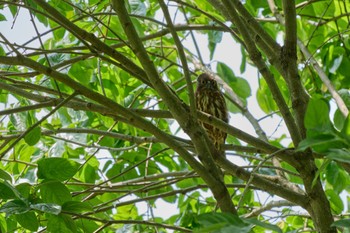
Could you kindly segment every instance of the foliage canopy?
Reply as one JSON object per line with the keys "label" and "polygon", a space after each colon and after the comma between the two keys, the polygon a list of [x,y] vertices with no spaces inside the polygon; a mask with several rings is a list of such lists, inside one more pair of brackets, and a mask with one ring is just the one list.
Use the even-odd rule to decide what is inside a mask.
{"label": "foliage canopy", "polygon": [[[33,32],[24,44],[14,43],[9,37],[10,31],[0,31],[0,129],[0,232],[113,232],[117,231],[164,232],[172,230],[178,232],[293,232],[302,231],[336,232],[341,229],[349,233],[350,223],[348,213],[350,158],[350,120],[348,116],[350,75],[350,2],[343,0],[290,1],[188,0],[151,1],[147,0],[25,0],[21,1],[0,1],[0,27],[5,21],[13,22],[13,29],[20,27],[17,23],[26,11]],[[249,132],[232,120],[229,124],[196,110],[194,104],[195,78],[202,72],[210,73],[216,78],[224,93],[233,119],[239,115],[247,120],[255,132]],[[227,132],[229,136],[225,146],[227,158],[220,157],[197,120],[211,124]],[[231,44],[240,44],[241,62],[232,64],[217,59],[217,46],[227,42],[227,35]],[[266,134],[279,128],[279,124],[264,126],[263,120],[272,117],[284,126],[283,134]],[[154,210],[171,205],[176,207],[170,217],[154,214]],[[265,116],[259,120],[250,104],[253,99]],[[246,78],[246,73],[252,66],[258,70],[257,78]],[[242,77],[237,76],[233,68],[240,70]],[[223,180],[219,168],[226,173]],[[229,54],[236,59],[237,54]]]}

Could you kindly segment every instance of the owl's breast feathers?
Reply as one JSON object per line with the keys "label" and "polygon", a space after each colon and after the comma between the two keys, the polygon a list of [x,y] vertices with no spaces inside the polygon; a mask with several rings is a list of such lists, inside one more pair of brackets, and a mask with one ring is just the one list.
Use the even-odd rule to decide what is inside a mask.
{"label": "owl's breast feathers", "polygon": [[[200,89],[202,90],[197,90],[196,95],[196,101],[197,109],[204,112],[214,116],[222,120],[228,124],[228,116],[226,104],[223,96],[219,90],[205,89]],[[220,150],[220,145],[224,144],[226,139],[227,135],[226,133],[211,125],[201,122],[202,125],[207,132],[208,135],[213,142],[216,148]]]}

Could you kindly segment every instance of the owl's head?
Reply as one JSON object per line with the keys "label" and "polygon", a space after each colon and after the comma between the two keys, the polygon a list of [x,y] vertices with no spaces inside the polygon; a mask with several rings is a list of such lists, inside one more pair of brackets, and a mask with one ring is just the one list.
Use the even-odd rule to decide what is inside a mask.
{"label": "owl's head", "polygon": [[200,75],[199,76],[197,79],[197,90],[210,90],[215,91],[213,90],[218,90],[217,82],[216,82],[214,78],[205,73],[204,73]]}

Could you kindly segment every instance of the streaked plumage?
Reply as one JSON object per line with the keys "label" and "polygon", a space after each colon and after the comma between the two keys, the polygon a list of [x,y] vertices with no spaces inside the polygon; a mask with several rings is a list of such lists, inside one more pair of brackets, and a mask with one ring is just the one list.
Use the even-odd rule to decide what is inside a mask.
{"label": "streaked plumage", "polygon": [[[228,124],[228,113],[226,103],[224,98],[218,87],[217,82],[211,77],[208,74],[204,73],[197,78],[197,89],[195,93],[196,101],[196,106],[198,110],[205,112],[214,116],[222,120]],[[213,142],[216,148],[221,152],[221,145],[225,143],[227,135],[226,133],[210,125],[205,123],[201,123],[205,130],[206,130],[209,137]]]}

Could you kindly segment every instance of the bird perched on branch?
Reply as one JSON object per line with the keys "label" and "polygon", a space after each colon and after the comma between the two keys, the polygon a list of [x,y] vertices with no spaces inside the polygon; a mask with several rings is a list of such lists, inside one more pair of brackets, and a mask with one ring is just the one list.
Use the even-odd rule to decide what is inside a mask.
{"label": "bird perched on branch", "polygon": [[[222,120],[228,124],[228,112],[225,100],[223,96],[218,87],[216,80],[208,74],[204,73],[197,78],[197,88],[195,93],[196,103],[196,109],[214,116]],[[224,152],[221,148],[225,142],[227,135],[226,133],[211,125],[201,122],[200,122],[206,131],[209,137],[212,141],[216,148],[222,153]]]}

